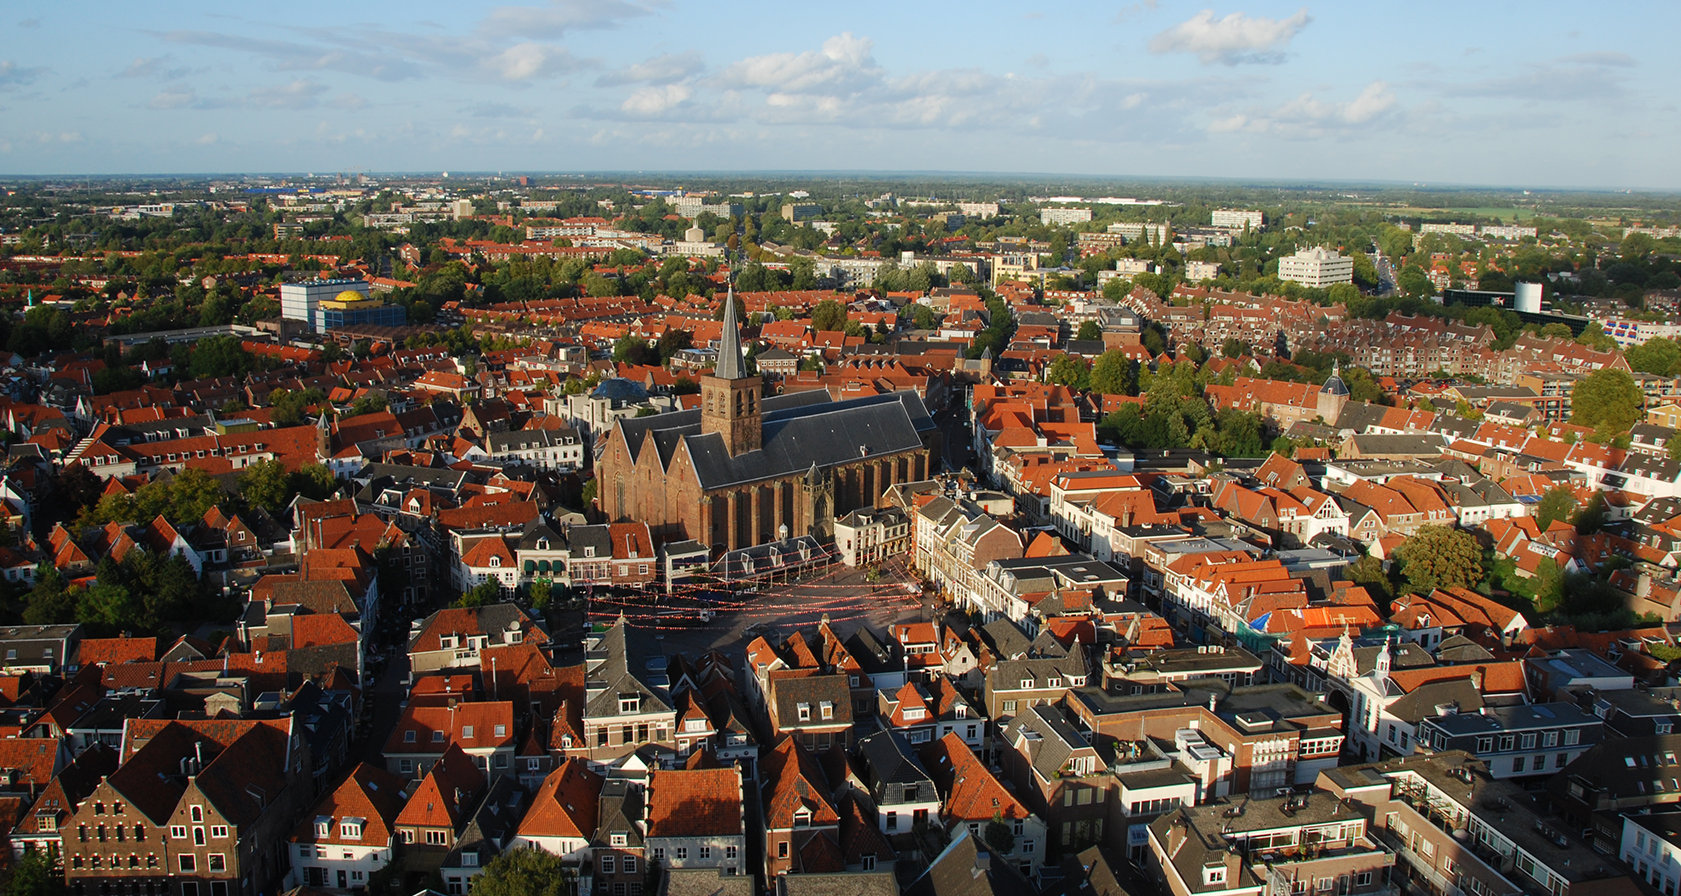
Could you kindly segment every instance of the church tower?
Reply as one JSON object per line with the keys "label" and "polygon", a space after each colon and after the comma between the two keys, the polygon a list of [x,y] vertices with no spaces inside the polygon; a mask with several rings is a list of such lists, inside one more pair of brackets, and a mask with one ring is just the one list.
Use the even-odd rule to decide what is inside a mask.
{"label": "church tower", "polygon": [[701,379],[702,431],[706,433],[719,433],[732,457],[762,448],[762,424],[759,404],[762,384],[761,378],[747,374],[739,332],[732,288],[726,296],[720,348],[714,373]]}

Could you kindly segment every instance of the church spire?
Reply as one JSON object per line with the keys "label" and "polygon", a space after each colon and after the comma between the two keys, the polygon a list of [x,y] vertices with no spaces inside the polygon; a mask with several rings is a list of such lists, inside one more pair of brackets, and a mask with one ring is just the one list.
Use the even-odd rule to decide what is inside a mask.
{"label": "church spire", "polygon": [[726,295],[720,347],[714,376],[732,381],[747,378],[746,368],[735,310],[735,302],[732,282]]}

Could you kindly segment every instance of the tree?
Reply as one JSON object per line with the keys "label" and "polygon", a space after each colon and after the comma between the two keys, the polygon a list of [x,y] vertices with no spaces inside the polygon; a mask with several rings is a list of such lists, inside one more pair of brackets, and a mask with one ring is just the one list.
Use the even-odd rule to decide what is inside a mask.
{"label": "tree", "polygon": [[67,507],[74,513],[97,502],[104,487],[103,480],[86,466],[79,463],[73,463],[59,475],[58,491]]}
{"label": "tree", "polygon": [[820,332],[844,330],[848,317],[847,307],[833,299],[825,299],[814,308],[812,314],[812,323],[815,330]]}
{"label": "tree", "polygon": [[1100,355],[1092,368],[1090,376],[1090,387],[1092,391],[1107,395],[1136,395],[1138,388],[1137,365],[1119,350],[1111,349]]}
{"label": "tree", "polygon": [[1082,341],[1092,341],[1102,339],[1102,328],[1101,324],[1094,320],[1089,320],[1082,323],[1075,338]]}
{"label": "tree", "polygon": [[1407,264],[1401,271],[1397,279],[1397,284],[1403,292],[1410,296],[1420,298],[1433,295],[1434,288],[1425,272],[1417,265]]}
{"label": "tree", "polygon": [[114,636],[124,631],[140,628],[140,607],[127,588],[118,585],[101,582],[82,594],[77,603],[76,621],[103,636]]}
{"label": "tree", "polygon": [[67,891],[59,861],[57,849],[29,849],[14,865],[11,876],[6,885],[5,896],[63,896]]}
{"label": "tree", "polygon": [[463,593],[453,605],[458,608],[475,608],[498,602],[501,597],[501,586],[496,580],[488,579],[486,581]]}
{"label": "tree", "polygon": [[1054,358],[1046,375],[1049,382],[1080,390],[1086,389],[1089,385],[1090,366],[1083,359],[1064,354]]}
{"label": "tree", "polygon": [[210,378],[245,375],[253,369],[255,358],[243,349],[239,339],[233,336],[214,336],[198,341],[192,349],[190,371],[194,378]]}
{"label": "tree", "polygon": [[1554,521],[1568,520],[1577,510],[1578,502],[1573,492],[1569,487],[1561,485],[1546,492],[1536,507],[1535,515],[1538,528],[1544,533]]}
{"label": "tree", "polygon": [[238,480],[241,495],[251,504],[262,508],[272,513],[279,510],[290,502],[295,493],[292,488],[291,474],[280,460],[267,459],[254,462],[245,468]]}
{"label": "tree", "polygon": [[996,816],[987,825],[984,831],[985,844],[993,850],[995,855],[1008,855],[1013,850],[1015,843],[1015,838],[1011,827],[1002,821],[1001,817]]}
{"label": "tree", "polygon": [[1229,337],[1223,342],[1221,352],[1227,359],[1235,359],[1241,356],[1247,352],[1247,346],[1241,341],[1234,337]]}
{"label": "tree", "polygon": [[1628,373],[1619,369],[1605,368],[1593,372],[1578,382],[1572,391],[1572,423],[1612,434],[1624,432],[1639,420],[1643,394],[1639,387]]}
{"label": "tree", "polygon": [[538,610],[547,610],[553,600],[553,583],[547,579],[536,579],[528,588],[528,597],[533,607]]}
{"label": "tree", "polygon": [[931,330],[937,328],[941,321],[940,317],[928,306],[920,304],[914,304],[910,306],[914,327],[920,330]]}
{"label": "tree", "polygon": [[568,896],[572,892],[574,872],[563,864],[561,857],[543,849],[511,849],[500,854],[487,865],[484,872],[473,881],[474,896]]}
{"label": "tree", "polygon": [[1475,537],[1469,533],[1444,526],[1424,526],[1397,548],[1396,553],[1408,590],[1425,594],[1437,588],[1471,587],[1483,579],[1482,551]]}
{"label": "tree", "polygon": [[381,394],[374,392],[369,392],[356,399],[348,410],[348,416],[354,417],[386,410],[388,406],[386,398]]}

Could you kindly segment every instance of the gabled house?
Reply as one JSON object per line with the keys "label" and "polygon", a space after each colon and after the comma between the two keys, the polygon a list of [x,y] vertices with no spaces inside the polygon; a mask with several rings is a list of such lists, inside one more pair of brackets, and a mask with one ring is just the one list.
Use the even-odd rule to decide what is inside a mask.
{"label": "gabled house", "polygon": [[718,869],[726,876],[741,876],[746,867],[747,851],[743,780],[740,770],[732,766],[723,768],[657,771],[650,776],[647,805],[647,856],[666,870]]}
{"label": "gabled house", "polygon": [[290,835],[291,870],[286,880],[289,887],[307,886],[342,893],[368,888],[370,879],[392,862],[397,842],[396,820],[404,805],[403,780],[375,766],[361,762],[337,786],[323,795]]}

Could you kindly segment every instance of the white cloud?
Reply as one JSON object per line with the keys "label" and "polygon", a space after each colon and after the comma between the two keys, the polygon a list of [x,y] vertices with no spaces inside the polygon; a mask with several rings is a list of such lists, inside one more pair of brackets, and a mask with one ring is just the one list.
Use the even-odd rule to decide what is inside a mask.
{"label": "white cloud", "polygon": [[1293,37],[1310,23],[1311,19],[1304,8],[1285,20],[1251,16],[1238,12],[1216,19],[1214,11],[1205,9],[1190,19],[1156,35],[1148,45],[1151,53],[1191,53],[1205,64],[1276,63],[1283,60],[1285,47]]}
{"label": "white cloud", "polygon": [[525,42],[512,46],[485,60],[485,67],[505,81],[520,81],[572,71],[578,67],[578,63],[565,48],[531,42]]}
{"label": "white cloud", "polygon": [[47,69],[39,67],[30,68],[22,67],[11,61],[0,61],[0,90],[5,90],[21,86],[26,86],[34,82]]}
{"label": "white cloud", "polygon": [[644,6],[622,0],[552,0],[545,6],[504,6],[493,9],[480,24],[480,31],[531,38],[555,39],[572,30],[616,28],[626,20],[650,15],[651,11]]}
{"label": "white cloud", "polygon": [[329,90],[327,86],[311,79],[298,79],[283,85],[252,89],[247,100],[251,105],[268,108],[285,109],[308,109],[317,105],[321,96]]}
{"label": "white cloud", "polygon": [[473,106],[465,107],[461,111],[473,117],[480,118],[521,118],[533,116],[537,110],[533,107],[516,106],[502,103],[483,103]]}
{"label": "white cloud", "polygon": [[648,84],[657,85],[673,83],[689,78],[702,72],[705,67],[701,52],[696,51],[677,54],[664,54],[599,77],[594,84],[599,87],[620,86],[634,84]]}
{"label": "white cloud", "polygon": [[781,53],[752,57],[730,65],[720,77],[726,85],[772,89],[780,93],[842,94],[856,92],[878,83],[883,73],[871,55],[873,43],[869,38],[857,38],[849,31],[826,40],[819,52]]}
{"label": "white cloud", "polygon": [[661,86],[644,87],[631,94],[620,107],[624,112],[634,115],[654,116],[664,114],[669,110],[686,102],[693,96],[694,92],[688,85],[678,84]]}
{"label": "white cloud", "polygon": [[158,57],[144,58],[136,58],[122,71],[116,77],[125,78],[159,78],[167,80],[179,78],[191,73],[191,69],[184,66],[172,65],[173,57],[168,55]]}
{"label": "white cloud", "polygon": [[1397,110],[1397,101],[1389,86],[1381,81],[1373,81],[1352,100],[1340,103],[1322,100],[1307,92],[1270,111],[1257,111],[1220,116],[1210,123],[1209,130],[1215,133],[1248,132],[1294,139],[1318,137],[1337,131],[1344,131],[1367,125]]}
{"label": "white cloud", "polygon": [[219,139],[217,133],[206,133],[197,139],[196,143],[200,145],[212,145],[218,142]]}
{"label": "white cloud", "polygon": [[167,88],[153,97],[148,104],[153,109],[170,109],[181,108],[194,105],[197,101],[196,91],[192,87],[181,86]]}

